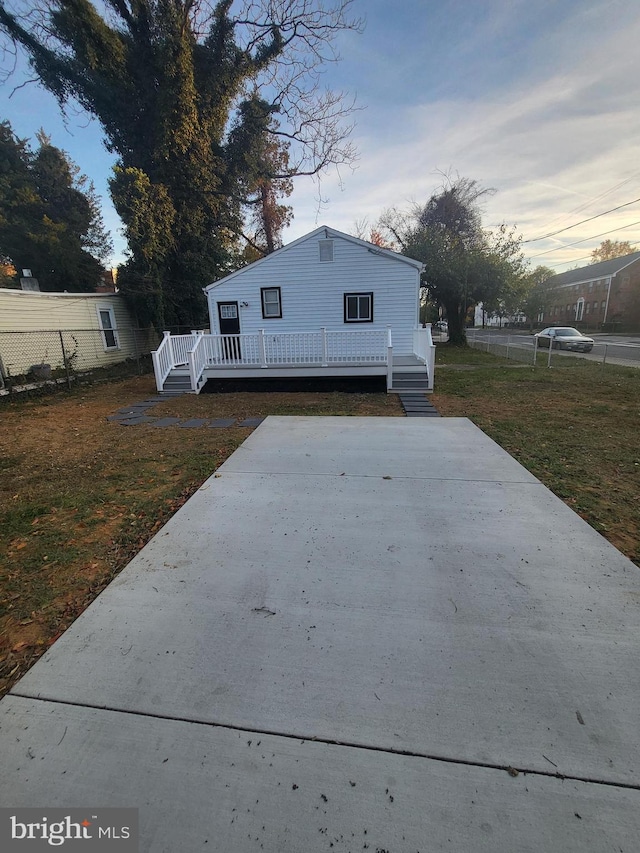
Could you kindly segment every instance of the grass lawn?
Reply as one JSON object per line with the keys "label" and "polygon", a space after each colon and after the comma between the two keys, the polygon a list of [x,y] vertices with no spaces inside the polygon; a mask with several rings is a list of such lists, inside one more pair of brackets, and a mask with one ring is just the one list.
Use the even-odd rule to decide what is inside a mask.
{"label": "grass lawn", "polygon": [[[472,370],[443,369],[436,373],[436,389],[432,400],[442,416],[466,416],[474,422],[627,556],[640,566],[640,370],[610,366],[604,371],[596,362],[569,358],[558,368],[522,366],[473,350],[469,355],[476,368]],[[451,366],[465,360],[464,353],[440,351],[438,346],[438,357]],[[485,356],[483,362],[476,361],[477,356]]]}
{"label": "grass lawn", "polygon": [[[118,409],[156,393],[151,378],[141,377],[29,400],[0,400],[0,694],[11,686],[181,505],[251,432],[251,428],[209,429],[159,429],[144,425],[126,427],[105,419]],[[640,565],[640,447],[637,439],[640,408],[640,370],[608,367],[604,374],[598,365],[584,361],[556,369],[522,367],[476,350],[460,351],[440,345],[436,356],[440,365],[433,402],[443,416],[468,416],[630,558]],[[190,395],[161,402],[150,414],[189,417],[245,417],[270,414],[403,416],[396,395],[309,390],[292,393],[273,389],[268,392],[235,391],[231,393]]]}

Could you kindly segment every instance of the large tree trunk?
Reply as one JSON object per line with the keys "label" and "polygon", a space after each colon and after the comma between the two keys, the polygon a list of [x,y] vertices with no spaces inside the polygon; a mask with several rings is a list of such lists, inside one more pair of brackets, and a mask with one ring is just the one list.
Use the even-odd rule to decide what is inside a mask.
{"label": "large tree trunk", "polygon": [[465,327],[466,313],[462,304],[456,300],[452,300],[443,302],[447,315],[449,343],[454,346],[459,346],[463,347],[467,345]]}

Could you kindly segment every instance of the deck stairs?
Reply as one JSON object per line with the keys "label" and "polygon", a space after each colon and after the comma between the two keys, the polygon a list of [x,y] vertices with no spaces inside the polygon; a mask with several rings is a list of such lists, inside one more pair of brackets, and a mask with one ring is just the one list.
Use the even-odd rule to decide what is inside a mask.
{"label": "deck stairs", "polygon": [[392,381],[392,386],[390,390],[392,393],[417,392],[428,393],[430,389],[427,375],[424,363],[412,355],[403,355],[401,356],[394,356],[393,360]]}
{"label": "deck stairs", "polygon": [[178,396],[187,393],[193,393],[191,386],[189,372],[183,368],[173,368],[163,384],[163,388],[160,394],[167,397],[172,396]]}

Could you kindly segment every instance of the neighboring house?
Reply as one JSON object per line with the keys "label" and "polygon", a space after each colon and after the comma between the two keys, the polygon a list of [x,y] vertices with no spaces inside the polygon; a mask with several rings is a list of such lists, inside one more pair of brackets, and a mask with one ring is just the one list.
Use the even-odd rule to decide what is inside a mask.
{"label": "neighboring house", "polygon": [[521,327],[525,325],[526,321],[526,316],[520,312],[513,314],[504,313],[502,314],[485,312],[483,303],[478,303],[474,309],[474,327],[488,328]]}
{"label": "neighboring house", "polygon": [[637,327],[640,323],[640,251],[625,256],[571,270],[551,277],[543,284],[547,292],[546,306],[535,319],[542,325],[565,325],[612,329]]}
{"label": "neighboring house", "polygon": [[4,377],[27,375],[35,366],[48,364],[53,370],[64,367],[65,358],[75,371],[108,366],[150,351],[149,342],[134,331],[135,323],[121,295],[116,294],[48,293],[0,289],[0,369]]}
{"label": "neighboring house", "polygon": [[171,387],[199,392],[208,378],[248,378],[316,376],[386,376],[389,391],[411,387],[432,388],[434,350],[429,328],[419,328],[419,283],[423,263],[324,226],[205,288],[210,318],[210,334],[170,336],[165,332],[165,340],[154,356],[158,389],[168,391]]}

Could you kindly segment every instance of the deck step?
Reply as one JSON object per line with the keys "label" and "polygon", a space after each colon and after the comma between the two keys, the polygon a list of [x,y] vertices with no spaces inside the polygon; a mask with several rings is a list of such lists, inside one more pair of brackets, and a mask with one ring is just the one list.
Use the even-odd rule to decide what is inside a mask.
{"label": "deck step", "polygon": [[191,391],[191,380],[188,374],[176,371],[172,371],[166,379],[163,385],[162,396],[177,396]]}

